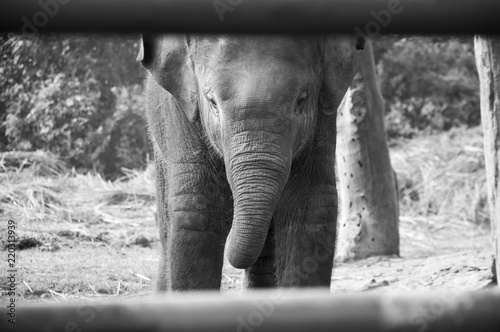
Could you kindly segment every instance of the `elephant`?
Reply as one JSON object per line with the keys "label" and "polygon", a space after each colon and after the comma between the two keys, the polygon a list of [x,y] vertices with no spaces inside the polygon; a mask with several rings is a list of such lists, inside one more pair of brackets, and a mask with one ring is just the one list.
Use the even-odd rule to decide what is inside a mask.
{"label": "elephant", "polygon": [[336,111],[354,75],[358,48],[362,50],[362,43],[353,36],[317,35],[144,35],[138,59],[147,71],[145,84],[146,106],[145,116],[154,151],[159,227],[161,249],[156,292],[172,291],[220,290],[225,250],[230,264],[236,268],[245,270],[245,283],[248,288],[293,287],[330,287],[336,236],[337,194],[335,177]]}

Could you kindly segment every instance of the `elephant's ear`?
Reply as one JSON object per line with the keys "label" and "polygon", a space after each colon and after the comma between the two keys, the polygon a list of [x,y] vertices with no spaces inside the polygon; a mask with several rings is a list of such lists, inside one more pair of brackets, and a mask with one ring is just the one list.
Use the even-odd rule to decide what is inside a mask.
{"label": "elephant's ear", "polygon": [[187,42],[183,35],[143,35],[141,46],[138,56],[137,61],[142,62],[143,66],[149,71],[156,82],[174,96],[190,120],[195,121],[198,116],[197,93],[197,84],[192,65],[188,55]]}
{"label": "elephant's ear", "polygon": [[338,108],[354,76],[356,68],[358,54],[359,50],[363,48],[363,41],[349,36],[329,36],[326,40],[323,53],[323,78],[320,96],[319,106],[323,113],[329,115],[336,114]]}

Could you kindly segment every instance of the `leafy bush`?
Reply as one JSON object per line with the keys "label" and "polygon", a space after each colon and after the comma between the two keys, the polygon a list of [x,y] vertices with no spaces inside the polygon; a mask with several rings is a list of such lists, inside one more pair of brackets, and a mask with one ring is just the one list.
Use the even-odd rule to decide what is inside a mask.
{"label": "leafy bush", "polygon": [[114,89],[113,91],[117,97],[117,105],[110,131],[104,148],[99,159],[102,160],[103,168],[101,172],[108,178],[114,179],[118,176],[123,175],[122,168],[130,169],[146,167],[148,158],[152,150],[149,145],[144,118],[142,113],[137,110],[141,110],[145,102],[143,96],[141,86],[137,85],[134,88],[128,88]]}
{"label": "leafy bush", "polygon": [[6,133],[10,140],[10,145],[17,149],[30,151],[39,149],[49,151],[65,157],[74,166],[87,168],[91,167],[94,160],[88,158],[97,147],[103,139],[101,127],[105,119],[113,113],[115,99],[110,90],[101,88],[96,80],[92,79],[83,82],[75,78],[69,78],[64,74],[60,73],[49,79],[37,83],[37,91],[33,94],[27,91],[20,85],[16,85],[11,91],[17,98],[16,102],[11,102],[5,123],[7,129]]}
{"label": "leafy bush", "polygon": [[386,102],[386,126],[389,137],[410,137],[419,131],[430,132],[439,132],[464,125],[470,127],[477,126],[480,122],[479,99],[479,83],[475,63],[473,42],[472,38],[421,37],[399,38],[385,38],[377,45],[378,67],[381,80],[381,90]]}
{"label": "leafy bush", "polygon": [[[146,133],[139,120],[142,108],[142,99],[141,85],[143,73],[135,58],[137,51],[138,38],[105,38],[59,35],[44,35],[33,37],[10,35],[2,37],[0,47],[0,109],[4,110],[0,118],[2,139],[0,143],[3,150],[33,151],[41,149],[58,154],[71,165],[84,170],[94,169],[111,178],[120,175],[121,167],[140,167],[145,165],[147,149]],[[116,128],[125,122],[135,130],[131,131]],[[119,158],[109,158],[117,150],[121,151]],[[126,150],[133,140],[133,150]],[[131,115],[134,120],[123,120]],[[120,144],[126,145],[120,150]]]}

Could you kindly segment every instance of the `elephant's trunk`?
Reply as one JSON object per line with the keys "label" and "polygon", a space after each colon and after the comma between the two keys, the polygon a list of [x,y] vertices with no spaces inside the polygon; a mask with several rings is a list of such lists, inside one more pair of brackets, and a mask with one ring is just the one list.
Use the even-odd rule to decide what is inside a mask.
{"label": "elephant's trunk", "polygon": [[225,156],[225,160],[228,179],[233,193],[234,203],[234,214],[228,251],[228,259],[231,265],[237,268],[248,268],[258,259],[265,242],[274,210],[289,176],[291,166],[292,152],[290,140],[278,133],[254,130],[241,132],[231,136],[227,142],[228,152]]}

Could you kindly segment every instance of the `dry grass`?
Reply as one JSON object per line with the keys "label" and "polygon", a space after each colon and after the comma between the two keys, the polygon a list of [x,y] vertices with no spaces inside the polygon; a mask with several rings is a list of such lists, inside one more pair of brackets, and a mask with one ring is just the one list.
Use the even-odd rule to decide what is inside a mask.
{"label": "dry grass", "polygon": [[[145,171],[126,171],[126,176],[114,182],[104,180],[100,175],[91,173],[79,174],[74,171],[63,168],[59,168],[62,172],[56,173],[52,158],[39,158],[32,168],[23,166],[13,171],[11,167],[0,163],[0,167],[6,171],[0,173],[0,201],[3,207],[3,213],[16,216],[21,221],[50,221],[50,223],[69,222],[90,222],[101,219],[105,221],[112,222],[124,215],[112,216],[113,207],[119,205],[120,209],[131,210],[142,207],[148,202],[151,207],[155,199],[154,194],[153,171],[151,166]],[[7,160],[4,155],[10,155],[10,164],[12,164],[12,153],[5,153],[0,155],[0,160]],[[48,170],[50,170],[50,176],[45,176]],[[39,170],[45,170],[42,176]],[[38,158],[41,152],[36,152]]]}
{"label": "dry grass", "polygon": [[404,142],[399,142],[391,147],[391,157],[393,166],[397,174],[400,194],[400,221],[401,255],[419,257],[434,255],[438,250],[441,254],[486,246],[484,239],[489,233],[489,220],[483,150],[482,128],[477,127],[472,129],[458,128],[442,134],[420,137]]}
{"label": "dry grass", "polygon": [[[37,151],[32,159],[28,153],[17,154],[24,160],[37,160],[29,163],[14,160],[14,153],[1,153],[0,176],[0,196],[2,220],[12,219],[16,222],[18,243],[19,293],[28,299],[49,300],[76,299],[138,294],[150,291],[158,260],[157,256],[158,238],[154,217],[155,210],[154,177],[151,166],[145,171],[127,171],[126,176],[114,182],[107,181],[95,174],[78,174],[73,170],[61,166],[49,154],[45,157]],[[0,271],[0,300],[4,299],[2,288],[6,283],[5,270]],[[6,240],[2,235],[0,244],[3,249]]]}
{"label": "dry grass", "polygon": [[482,130],[478,127],[471,129],[454,129],[445,134],[416,138],[404,143],[400,143],[391,149],[391,157],[393,166],[397,173],[401,200],[400,207],[402,216],[442,218],[440,219],[467,221],[483,225],[488,224],[487,196],[484,164]]}
{"label": "dry grass", "polygon": [[[125,177],[113,182],[107,181],[95,174],[78,174],[49,154],[39,152],[31,153],[0,153],[0,196],[2,220],[16,220],[18,239],[38,247],[18,251],[20,274],[19,293],[28,299],[55,301],[79,300],[148,294],[152,291],[158,258],[158,236],[154,218],[155,212],[155,193],[153,167],[149,166],[146,171],[127,171]],[[398,176],[401,199],[400,208],[401,252],[403,257],[424,257],[435,255],[437,251],[452,252],[464,247],[465,240],[468,247],[473,247],[476,238],[478,248],[483,248],[488,225],[482,140],[480,127],[467,130],[457,129],[441,135],[418,138],[391,146],[391,158]],[[224,293],[235,293],[242,288],[242,272],[225,266],[222,280]],[[0,273],[0,303],[5,299],[1,286],[6,284],[4,269]],[[3,236],[0,245],[5,245]]]}
{"label": "dry grass", "polygon": [[40,151],[32,152],[13,151],[11,152],[5,152],[0,154],[0,172],[7,172],[18,173],[29,168],[29,171],[35,175],[42,176],[56,176],[60,174],[65,173],[68,171],[67,165],[55,155],[49,152]]}

